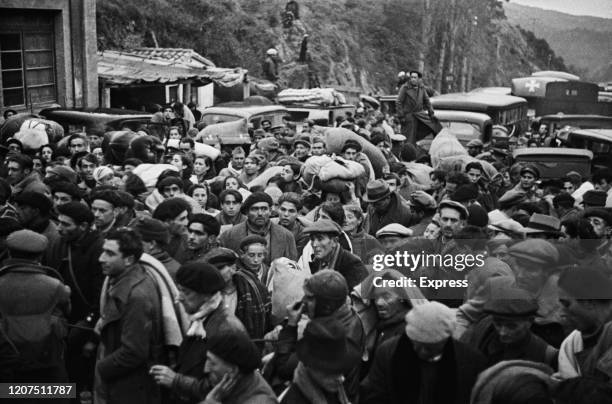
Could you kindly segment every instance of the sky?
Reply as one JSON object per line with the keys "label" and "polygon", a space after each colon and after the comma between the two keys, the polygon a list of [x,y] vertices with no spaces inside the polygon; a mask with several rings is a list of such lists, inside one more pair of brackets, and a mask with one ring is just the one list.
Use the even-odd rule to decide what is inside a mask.
{"label": "sky", "polygon": [[612,0],[509,0],[512,2],[519,4],[553,10],[565,13],[577,15],[587,15],[608,18],[612,18]]}

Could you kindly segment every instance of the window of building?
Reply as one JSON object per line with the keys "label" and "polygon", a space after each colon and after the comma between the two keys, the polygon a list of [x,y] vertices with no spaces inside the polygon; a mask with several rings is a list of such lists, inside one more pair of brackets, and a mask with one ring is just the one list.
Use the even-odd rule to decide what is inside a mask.
{"label": "window of building", "polygon": [[2,97],[2,105],[7,106],[21,106],[51,102],[55,102],[57,98],[53,34],[52,32],[15,32],[11,33],[0,33],[0,61]]}

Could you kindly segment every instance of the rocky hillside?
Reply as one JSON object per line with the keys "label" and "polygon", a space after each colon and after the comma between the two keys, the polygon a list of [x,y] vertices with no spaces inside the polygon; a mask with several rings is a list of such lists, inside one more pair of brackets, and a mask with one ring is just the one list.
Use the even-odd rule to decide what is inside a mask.
{"label": "rocky hillside", "polygon": [[[350,87],[373,93],[393,93],[397,72],[422,66],[428,83],[443,91],[454,91],[482,86],[508,85],[511,78],[548,67],[550,53],[551,69],[565,69],[563,61],[555,56],[546,43],[510,24],[497,0],[355,0],[299,0],[299,19],[288,28],[283,26],[282,16],[287,0],[117,0],[97,0],[98,43],[99,49],[127,49],[138,46],[151,46],[192,48],[224,67],[243,66],[256,76],[260,75],[265,49],[276,46],[283,61],[281,79],[283,86],[302,87],[308,85],[309,73],[316,76],[322,85]],[[305,34],[308,35],[308,58],[299,62],[300,45]]]}
{"label": "rocky hillside", "polygon": [[601,18],[588,16],[576,16],[539,8],[524,6],[510,2],[505,4],[504,8],[509,21],[533,32],[540,37],[546,39],[557,54],[561,55],[568,64],[574,66],[584,78],[597,81],[612,80],[610,73],[612,69],[612,19]]}

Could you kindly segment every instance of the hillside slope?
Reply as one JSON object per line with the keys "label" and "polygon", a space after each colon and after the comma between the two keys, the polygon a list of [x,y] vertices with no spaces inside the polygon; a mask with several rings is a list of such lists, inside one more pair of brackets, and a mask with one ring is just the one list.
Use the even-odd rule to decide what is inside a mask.
{"label": "hillside slope", "polygon": [[504,6],[508,21],[534,32],[538,36],[547,40],[551,47],[558,54],[563,57],[567,64],[577,67],[584,78],[597,81],[612,80],[611,76],[606,76],[606,70],[612,60],[612,19],[584,16],[576,16],[538,8],[520,5],[509,1]]}
{"label": "hillside slope", "polygon": [[[290,28],[282,27],[281,14],[287,4],[284,0],[117,0],[97,0],[98,45],[100,49],[125,49],[138,46],[151,46],[192,48],[224,67],[243,66],[255,76],[260,76],[265,50],[272,46],[278,47],[282,61],[281,82],[283,86],[301,87],[308,84],[308,72],[315,73],[323,85],[352,87],[367,92],[394,92],[397,72],[417,67],[421,55],[427,81],[445,91],[465,89],[481,86],[509,85],[511,78],[545,68],[565,69],[563,61],[553,55],[546,43],[526,34],[499,15],[497,0],[470,0],[458,2],[453,14],[449,14],[449,0],[430,0],[430,9],[426,14],[422,9],[423,0],[306,0],[300,1],[300,20]],[[303,34],[309,34],[309,57],[307,63],[297,62]],[[476,12],[481,18],[472,26],[471,19]],[[422,32],[427,32],[425,46],[421,46]],[[453,21],[446,15],[455,15]],[[548,66],[550,52],[552,65]]]}

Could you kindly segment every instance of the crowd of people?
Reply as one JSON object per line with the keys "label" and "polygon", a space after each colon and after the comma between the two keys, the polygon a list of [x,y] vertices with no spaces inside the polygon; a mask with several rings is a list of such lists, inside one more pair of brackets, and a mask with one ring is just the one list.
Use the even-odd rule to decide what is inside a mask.
{"label": "crowd of people", "polygon": [[[118,403],[267,403],[574,404],[612,403],[612,171],[603,168],[587,178],[570,171],[557,181],[542,181],[537,165],[510,165],[475,140],[468,145],[466,163],[451,171],[437,166],[430,155],[396,132],[389,117],[366,105],[335,123],[353,134],[335,151],[326,140],[325,129],[306,121],[298,134],[295,125],[250,127],[251,142],[226,149],[217,158],[197,153],[197,121],[186,118],[160,135],[141,131],[121,159],[97,133],[67,133],[64,140],[33,148],[18,135],[4,140],[0,192],[0,380],[17,383],[76,383],[77,402]],[[312,169],[312,157],[326,157],[362,166],[355,178],[324,183],[305,179],[305,167]],[[400,92],[408,105],[414,92],[419,98],[398,121],[407,125],[415,108],[436,116],[414,75]],[[453,257],[453,261],[422,262],[410,267],[397,258],[408,254]],[[366,151],[366,145],[385,158],[380,170]],[[459,257],[469,255],[482,258],[460,264]],[[160,115],[184,110],[174,105]]]}

